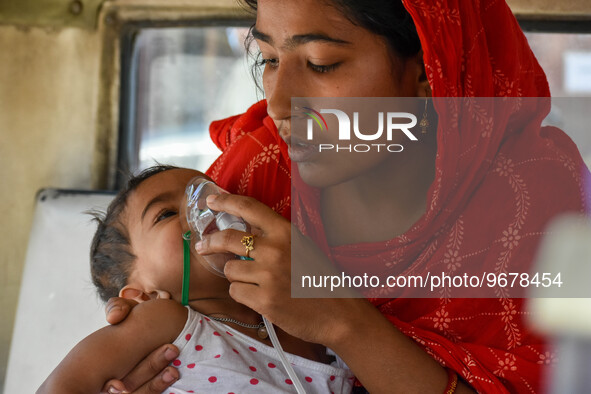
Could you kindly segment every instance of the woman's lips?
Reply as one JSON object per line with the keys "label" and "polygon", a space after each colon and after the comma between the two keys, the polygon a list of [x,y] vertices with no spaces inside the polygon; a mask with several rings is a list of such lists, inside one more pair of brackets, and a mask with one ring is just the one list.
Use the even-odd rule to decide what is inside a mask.
{"label": "woman's lips", "polygon": [[295,162],[303,162],[308,161],[314,156],[318,153],[318,144],[312,144],[307,141],[295,138],[292,136],[289,141],[286,141],[288,145],[288,153],[291,160]]}

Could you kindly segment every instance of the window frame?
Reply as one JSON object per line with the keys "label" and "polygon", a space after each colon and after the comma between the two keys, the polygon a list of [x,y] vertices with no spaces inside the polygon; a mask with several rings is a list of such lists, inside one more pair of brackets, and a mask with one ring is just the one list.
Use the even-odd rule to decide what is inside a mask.
{"label": "window frame", "polygon": [[94,157],[92,163],[92,185],[94,189],[116,190],[127,168],[122,168],[120,158],[125,156],[130,144],[129,137],[123,137],[125,124],[129,120],[124,117],[130,110],[129,103],[123,103],[129,88],[128,83],[129,61],[129,50],[133,40],[133,32],[145,27],[187,27],[219,25],[223,23],[235,26],[250,26],[255,22],[253,13],[239,6],[235,0],[170,0],[158,2],[150,0],[119,0],[103,2],[99,16],[98,26],[101,45],[100,84],[98,88],[98,98]]}
{"label": "window frame", "polygon": [[212,20],[196,20],[184,22],[182,25],[165,23],[159,24],[140,22],[127,24],[121,32],[121,80],[118,136],[117,163],[118,172],[115,181],[115,189],[123,186],[128,174],[132,172],[139,162],[140,135],[136,134],[136,119],[137,99],[136,94],[137,90],[136,81],[137,74],[135,68],[137,64],[134,58],[134,49],[140,29],[151,28],[167,28],[171,27],[194,28],[221,27],[251,27],[255,20],[240,20],[224,18]]}

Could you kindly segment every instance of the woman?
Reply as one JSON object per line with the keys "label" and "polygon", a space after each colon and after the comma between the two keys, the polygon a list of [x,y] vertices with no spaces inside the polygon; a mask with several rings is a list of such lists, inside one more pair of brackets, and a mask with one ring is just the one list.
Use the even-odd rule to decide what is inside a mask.
{"label": "woman", "polygon": [[[336,96],[417,97],[549,97],[546,79],[508,7],[503,1],[403,0],[415,26],[407,24],[395,1],[372,2],[258,1],[257,20],[253,34],[261,49],[264,63],[263,85],[268,102],[255,105],[246,114],[212,125],[212,136],[224,152],[208,173],[229,191],[252,196],[287,216],[289,202],[294,208],[294,221],[303,233],[310,236],[324,253],[310,246],[303,251],[304,259],[321,264],[328,259],[339,267],[362,263],[372,264],[383,256],[372,251],[366,260],[352,256],[369,242],[380,243],[396,240],[396,272],[425,271],[441,267],[498,263],[508,267],[520,261],[531,261],[545,224],[559,212],[584,210],[581,195],[581,159],[573,143],[558,130],[539,128],[549,104],[544,99],[514,110],[486,127],[465,116],[452,128],[450,112],[435,102],[439,122],[431,118],[428,134],[433,141],[413,147],[399,171],[389,172],[378,193],[371,193],[371,206],[381,208],[360,216],[347,216],[361,191],[376,191],[376,179],[366,179],[386,162],[403,159],[382,156],[330,172],[315,159],[301,153],[301,145],[292,144],[290,97]],[[512,298],[476,299],[441,298],[429,299],[291,299],[290,289],[290,226],[257,202],[236,196],[224,196],[210,203],[211,208],[263,219],[263,235],[256,238],[253,263],[229,262],[224,273],[232,283],[231,296],[262,314],[292,335],[328,346],[343,358],[369,392],[446,392],[454,385],[456,392],[538,392],[541,387],[541,367],[553,358],[542,342],[525,327],[522,300]],[[224,250],[244,254],[238,232],[215,235],[205,239],[198,252],[205,254]],[[289,201],[289,154],[298,164],[293,176],[297,189]],[[228,168],[246,168],[227,177]],[[421,45],[412,38],[414,26]]]}

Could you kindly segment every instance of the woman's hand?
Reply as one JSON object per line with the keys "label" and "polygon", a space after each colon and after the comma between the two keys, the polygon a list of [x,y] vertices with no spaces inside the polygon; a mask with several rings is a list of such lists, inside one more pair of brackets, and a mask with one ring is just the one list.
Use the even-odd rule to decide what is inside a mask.
{"label": "woman's hand", "polygon": [[[223,211],[242,217],[253,227],[252,232],[255,236],[253,250],[248,254],[254,261],[232,260],[226,264],[224,272],[230,283],[230,297],[265,316],[272,322],[291,335],[310,342],[319,343],[329,346],[346,332],[339,332],[354,324],[357,316],[361,316],[374,307],[364,299],[306,298],[292,298],[292,277],[296,280],[301,280],[301,272],[309,272],[306,266],[314,268],[314,274],[321,272],[327,275],[334,273],[331,263],[314,244],[300,233],[285,219],[263,204],[249,197],[226,194],[217,196],[209,196],[207,200],[208,206],[217,211]],[[229,252],[239,255],[245,255],[245,247],[240,243],[245,233],[233,230],[226,230],[205,236],[201,242],[196,245],[197,252],[203,255],[224,252]],[[326,295],[312,293],[315,289],[310,289],[304,296],[311,297]],[[292,248],[295,244],[293,257],[297,263],[292,267]],[[359,314],[351,314],[357,310]]]}
{"label": "woman's hand", "polygon": [[138,302],[133,300],[120,297],[114,297],[109,299],[105,308],[106,318],[107,322],[112,325],[118,324],[125,320],[125,319],[133,308],[138,305]]}
{"label": "woman's hand", "polygon": [[[143,360],[127,375],[121,380],[111,380],[104,385],[102,392],[111,394],[122,393],[147,394],[159,394],[179,379],[179,372],[173,367],[168,365],[179,356],[179,350],[172,344],[166,344],[155,350]],[[111,324],[117,324],[123,321],[128,316],[130,312],[138,303],[133,300],[117,297],[109,299],[106,308],[106,319]]]}
{"label": "woman's hand", "polygon": [[159,394],[179,379],[179,372],[173,367],[168,365],[172,361],[178,357],[179,353],[177,348],[173,345],[167,344],[157,349],[142,361],[122,380],[111,380],[105,384],[101,393],[115,394],[122,393],[147,394]]}

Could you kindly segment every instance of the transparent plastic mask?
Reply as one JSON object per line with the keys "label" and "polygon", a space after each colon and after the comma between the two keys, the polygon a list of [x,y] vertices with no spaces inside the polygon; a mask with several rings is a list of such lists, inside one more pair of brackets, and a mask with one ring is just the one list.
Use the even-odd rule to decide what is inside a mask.
{"label": "transparent plastic mask", "polygon": [[[218,195],[228,193],[213,182],[202,177],[195,177],[188,184],[185,191],[185,199],[184,206],[186,219],[191,232],[190,241],[190,247],[191,253],[195,253],[195,243],[201,240],[203,236],[209,234],[219,231],[230,229],[247,232],[250,228],[243,219],[225,212],[221,212],[215,211],[207,207],[206,198],[210,195]],[[221,253],[218,254],[199,256],[198,260],[202,262],[205,261],[204,266],[212,272],[220,276],[225,277],[223,272],[226,262],[229,260],[240,258],[231,253]]]}

